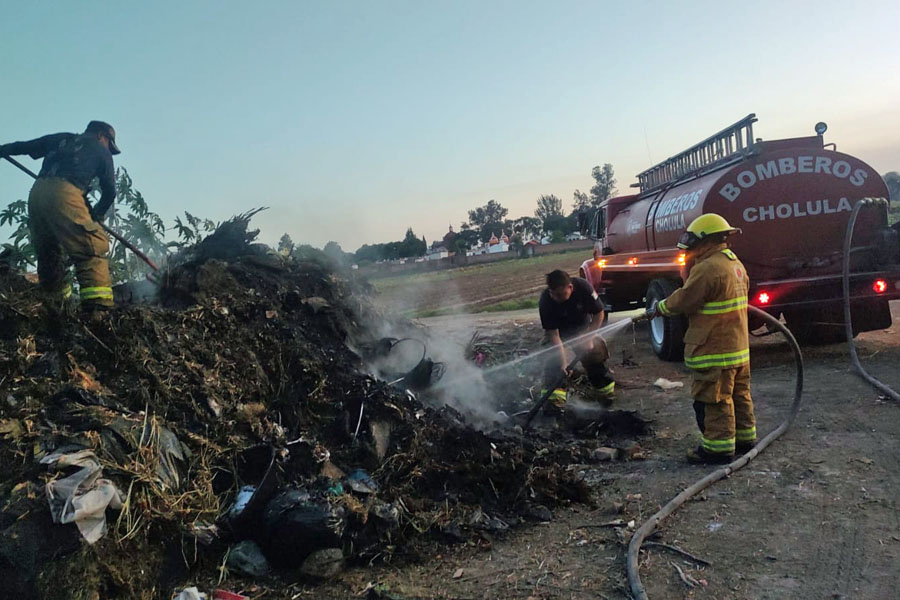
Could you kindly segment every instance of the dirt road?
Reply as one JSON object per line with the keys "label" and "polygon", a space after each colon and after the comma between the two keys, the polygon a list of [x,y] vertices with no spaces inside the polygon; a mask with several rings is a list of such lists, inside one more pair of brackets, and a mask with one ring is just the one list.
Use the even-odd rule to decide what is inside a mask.
{"label": "dirt road", "polygon": [[[794,427],[743,470],[712,487],[665,522],[655,540],[681,548],[712,563],[706,568],[658,547],[643,550],[641,575],[652,599],[686,598],[707,599],[833,598],[878,599],[900,597],[900,515],[897,498],[900,493],[900,405],[882,399],[851,372],[844,345],[805,349],[806,370],[804,403]],[[629,598],[624,563],[630,528],[601,526],[618,519],[640,523],[681,490],[711,469],[685,464],[683,451],[696,444],[696,427],[686,389],[664,392],[651,386],[659,376],[689,384],[689,374],[682,365],[661,362],[650,352],[646,330],[638,330],[635,344],[630,329],[610,341],[619,386],[617,408],[633,408],[654,422],[654,435],[638,439],[645,459],[573,466],[594,488],[596,508],[578,506],[558,511],[552,522],[518,529],[493,542],[491,549],[448,547],[445,554],[420,565],[348,573],[342,585],[357,592],[374,580],[396,598]],[[752,342],[753,389],[761,437],[781,422],[790,403],[794,370],[789,349],[776,335]],[[514,313],[423,320],[432,328],[464,341],[475,328],[495,338],[537,328],[533,310]],[[900,326],[859,336],[858,344],[862,360],[874,375],[900,390]],[[698,583],[693,588],[683,582],[674,565]],[[893,304],[895,324],[900,316],[900,303]]]}

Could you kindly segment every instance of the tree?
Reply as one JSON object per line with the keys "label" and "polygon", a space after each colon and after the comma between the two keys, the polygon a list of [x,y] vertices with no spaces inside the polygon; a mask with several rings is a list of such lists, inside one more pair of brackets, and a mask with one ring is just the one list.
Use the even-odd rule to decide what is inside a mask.
{"label": "tree", "polygon": [[323,247],[323,253],[339,264],[343,264],[345,254],[339,244],[334,241],[330,241]]}
{"label": "tree", "polygon": [[277,247],[277,251],[281,254],[288,256],[291,254],[294,248],[294,244],[291,237],[285,232],[280,239]]}
{"label": "tree", "polygon": [[607,163],[602,166],[595,166],[592,170],[591,174],[595,182],[590,191],[590,197],[593,206],[597,206],[614,195],[617,191],[615,186],[616,182],[612,165]]}
{"label": "tree", "polygon": [[574,219],[561,215],[554,215],[545,220],[543,224],[543,230],[546,232],[554,232],[558,231],[562,232],[563,236],[577,229],[577,224],[573,223]]}
{"label": "tree", "polygon": [[558,215],[562,215],[562,202],[557,196],[550,194],[552,195],[541,195],[537,202],[537,208],[535,211],[535,217],[543,221],[552,216]]}
{"label": "tree", "polygon": [[553,244],[565,242],[565,233],[559,229],[552,231],[550,238],[550,243]]}
{"label": "tree", "polygon": [[358,263],[375,262],[383,259],[383,244],[376,244],[372,245],[364,244],[355,253],[355,258]]}
{"label": "tree", "polygon": [[398,243],[398,247],[397,251],[400,258],[420,257],[425,254],[427,247],[424,239],[419,239],[414,233],[411,227],[407,229],[407,230],[404,240]]}
{"label": "tree", "polygon": [[487,222],[481,228],[479,237],[482,242],[488,242],[493,235],[495,235],[499,238],[504,230],[504,222]]}
{"label": "tree", "polygon": [[469,211],[469,224],[474,227],[484,228],[484,226],[501,224],[508,213],[508,209],[504,208],[494,200],[491,200],[485,205]]}
{"label": "tree", "polygon": [[542,232],[542,222],[539,218],[525,216],[513,221],[511,228],[513,232],[520,234],[523,238],[536,237]]}
{"label": "tree", "polygon": [[457,249],[462,245],[467,250],[471,249],[479,243],[479,232],[470,228],[465,229],[460,231],[456,239]]}
{"label": "tree", "polygon": [[589,195],[576,189],[573,194],[573,209],[576,211],[581,211],[585,210],[591,206],[591,200]]}
{"label": "tree", "polygon": [[34,248],[30,242],[29,233],[27,202],[20,199],[9,204],[0,214],[0,226],[8,224],[16,227],[10,237],[11,243],[4,243],[0,260],[15,270],[26,270],[28,266],[34,266],[36,261]]}

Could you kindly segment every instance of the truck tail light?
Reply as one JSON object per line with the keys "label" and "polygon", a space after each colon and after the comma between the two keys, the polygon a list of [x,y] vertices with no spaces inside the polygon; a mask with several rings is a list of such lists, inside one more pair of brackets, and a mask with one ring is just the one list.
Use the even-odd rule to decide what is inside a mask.
{"label": "truck tail light", "polygon": [[767,292],[763,291],[758,294],[757,299],[758,303],[762,305],[766,305],[771,301],[771,297]]}
{"label": "truck tail light", "polygon": [[879,279],[874,282],[872,287],[874,291],[878,294],[884,293],[887,289],[887,283],[884,279]]}
{"label": "truck tail light", "polygon": [[607,260],[605,259],[598,259],[596,262],[596,264],[598,268],[602,268],[606,266]]}
{"label": "truck tail light", "polygon": [[678,255],[677,259],[677,263],[680,265],[685,265],[686,263],[686,254],[682,253]]}
{"label": "truck tail light", "polygon": [[628,259],[628,265],[634,266],[635,265],[638,263],[638,259],[636,257],[632,257]]}

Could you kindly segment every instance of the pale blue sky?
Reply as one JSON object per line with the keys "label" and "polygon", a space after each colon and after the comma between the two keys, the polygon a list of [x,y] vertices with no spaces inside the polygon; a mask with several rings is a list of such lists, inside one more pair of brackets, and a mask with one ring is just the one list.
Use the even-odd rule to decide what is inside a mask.
{"label": "pale blue sky", "polygon": [[[636,173],[753,111],[760,117],[755,135],[766,138],[809,135],[819,119],[829,123],[827,138],[882,172],[900,169],[900,34],[900,2],[879,2],[485,2],[26,2],[4,0],[0,2],[0,142],[25,139],[56,131],[80,131],[91,118],[113,123],[123,152],[118,158],[155,210],[168,221],[182,209],[217,220],[262,204],[272,208],[255,219],[268,243],[287,231],[295,240],[320,246],[334,238],[349,252],[363,243],[400,239],[408,224],[430,241],[466,218],[467,210],[495,198],[515,216],[532,213],[539,194],[554,193],[570,204],[574,188],[590,189],[592,165],[612,162],[624,191]],[[9,165],[0,164],[0,204],[26,196],[30,182]]]}

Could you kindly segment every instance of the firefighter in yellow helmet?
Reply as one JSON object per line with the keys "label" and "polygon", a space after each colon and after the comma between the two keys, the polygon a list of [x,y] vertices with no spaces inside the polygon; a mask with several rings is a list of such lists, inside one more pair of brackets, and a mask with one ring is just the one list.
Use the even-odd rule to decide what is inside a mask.
{"label": "firefighter in yellow helmet", "polygon": [[[74,264],[83,308],[86,312],[113,307],[113,296],[107,258],[110,243],[100,223],[116,197],[115,174],[112,156],[119,153],[113,128],[105,122],[91,120],[83,134],[57,133],[26,141],[0,145],[0,156],[28,154],[33,158],[43,158],[42,167],[29,195],[28,207],[30,234],[37,258],[37,269],[41,287],[60,298],[68,298],[71,292],[64,279],[67,262]],[[92,210],[85,197],[94,178],[98,179],[102,196]]]}
{"label": "firefighter in yellow helmet", "polygon": [[748,328],[748,300],[749,280],[744,266],[727,245],[727,238],[741,230],[733,227],[720,215],[709,213],[696,218],[688,227],[678,242],[678,247],[687,251],[690,271],[685,284],[648,311],[650,318],[683,314],[688,317],[689,326],[685,336],[685,364],[692,369],[694,376],[691,390],[697,422],[701,433],[701,443],[696,449],[688,451],[688,461],[699,463],[726,463],[732,460],[736,452],[744,453],[756,445],[756,431],[753,404],[750,392],[749,341]]}

